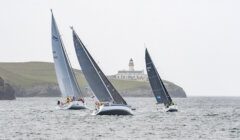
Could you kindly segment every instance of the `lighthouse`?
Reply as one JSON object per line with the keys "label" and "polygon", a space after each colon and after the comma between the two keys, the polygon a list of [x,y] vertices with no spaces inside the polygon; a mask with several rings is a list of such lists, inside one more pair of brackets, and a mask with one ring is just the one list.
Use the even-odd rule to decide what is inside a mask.
{"label": "lighthouse", "polygon": [[113,78],[119,79],[122,80],[132,80],[143,81],[147,81],[147,79],[148,79],[146,74],[144,74],[144,70],[135,70],[134,67],[134,63],[132,58],[130,59],[128,64],[129,68],[128,70],[119,70],[117,74],[112,76],[114,77]]}
{"label": "lighthouse", "polygon": [[134,71],[134,63],[132,57],[129,61],[129,71]]}

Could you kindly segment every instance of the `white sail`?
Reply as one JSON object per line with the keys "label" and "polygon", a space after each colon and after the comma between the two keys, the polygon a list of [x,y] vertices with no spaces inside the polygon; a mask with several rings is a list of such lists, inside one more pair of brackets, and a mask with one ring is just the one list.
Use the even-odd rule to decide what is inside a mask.
{"label": "white sail", "polygon": [[67,96],[74,97],[82,97],[82,94],[76,80],[75,76],[73,72],[69,61],[65,50],[64,45],[61,38],[57,25],[54,17],[52,13],[52,48],[54,61],[56,74],[57,76],[57,80],[60,88],[61,94],[62,92],[62,97],[69,97]]}

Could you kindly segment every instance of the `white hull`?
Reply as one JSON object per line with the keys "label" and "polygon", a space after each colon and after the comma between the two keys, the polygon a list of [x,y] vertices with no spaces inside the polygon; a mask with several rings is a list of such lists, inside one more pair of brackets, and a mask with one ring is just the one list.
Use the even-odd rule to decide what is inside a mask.
{"label": "white hull", "polygon": [[177,106],[176,105],[172,105],[166,108],[165,109],[166,112],[177,112],[178,110]]}
{"label": "white hull", "polygon": [[85,104],[80,101],[72,101],[72,102],[61,105],[59,105],[58,104],[57,109],[59,109],[68,110],[66,109],[75,110],[86,109],[87,108]]}
{"label": "white hull", "polygon": [[112,104],[114,105],[103,105],[99,106],[99,109],[94,112],[93,111],[93,115],[133,115],[132,113],[132,109],[125,105],[118,105],[114,104],[116,105]]}

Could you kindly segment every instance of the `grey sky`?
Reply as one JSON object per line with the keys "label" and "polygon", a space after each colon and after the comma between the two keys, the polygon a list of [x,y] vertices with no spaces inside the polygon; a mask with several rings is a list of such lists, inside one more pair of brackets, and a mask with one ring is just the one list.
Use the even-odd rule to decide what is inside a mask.
{"label": "grey sky", "polygon": [[240,85],[239,81],[240,77],[240,14],[240,1],[236,0],[203,0],[199,1],[189,0],[115,0],[38,0],[1,0],[0,3],[0,47],[1,45],[0,58],[1,62],[49,61],[53,62],[51,50],[50,23],[50,9],[52,8],[66,47],[71,62],[74,67],[79,69],[78,63],[73,46],[71,31],[68,26],[73,25],[75,29],[87,47],[102,69],[107,74],[114,74],[119,70],[128,68],[128,62],[131,57],[133,58],[137,69],[145,69],[144,52],[144,43],[146,44],[162,78],[173,82],[183,87],[188,95],[227,96],[240,96]]}

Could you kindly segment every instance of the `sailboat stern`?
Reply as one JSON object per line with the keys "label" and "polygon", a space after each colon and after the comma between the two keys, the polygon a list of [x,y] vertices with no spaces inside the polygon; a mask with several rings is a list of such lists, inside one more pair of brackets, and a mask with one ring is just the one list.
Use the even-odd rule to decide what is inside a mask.
{"label": "sailboat stern", "polygon": [[94,112],[93,115],[133,115],[131,107],[130,109],[129,106],[125,105],[113,104],[111,105],[103,105],[99,106],[99,109]]}
{"label": "sailboat stern", "polygon": [[71,110],[77,110],[86,109],[86,107],[85,103],[83,103],[80,101],[74,101],[72,102],[71,103],[71,104],[69,108]]}
{"label": "sailboat stern", "polygon": [[72,101],[72,102],[61,105],[58,105],[57,107],[58,109],[67,110],[67,109],[74,110],[78,110],[87,109],[86,104],[81,102],[82,101]]}
{"label": "sailboat stern", "polygon": [[178,107],[175,105],[170,105],[170,106],[165,108],[165,111],[168,112],[177,112],[178,111]]}

